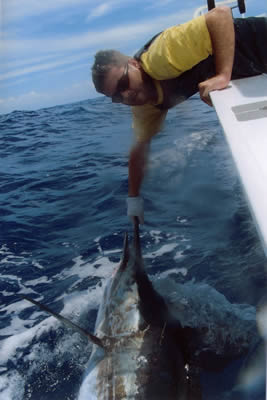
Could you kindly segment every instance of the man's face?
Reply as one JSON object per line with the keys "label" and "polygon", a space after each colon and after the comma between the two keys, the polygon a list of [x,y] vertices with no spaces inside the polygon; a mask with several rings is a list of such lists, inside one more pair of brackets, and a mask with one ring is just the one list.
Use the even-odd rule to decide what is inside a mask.
{"label": "man's face", "polygon": [[113,102],[119,102],[128,105],[143,105],[151,101],[151,90],[146,82],[144,82],[141,68],[138,62],[132,59],[130,59],[125,65],[120,67],[114,66],[110,69],[107,75],[104,86],[104,94],[109,97],[111,97]]}

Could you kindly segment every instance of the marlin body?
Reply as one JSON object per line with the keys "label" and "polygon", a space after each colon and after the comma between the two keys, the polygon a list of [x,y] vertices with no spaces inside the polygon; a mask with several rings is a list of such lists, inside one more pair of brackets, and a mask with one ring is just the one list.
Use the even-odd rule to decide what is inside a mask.
{"label": "marlin body", "polygon": [[37,302],[27,298],[73,328],[78,330],[94,342],[93,348],[77,400],[194,400],[200,400],[201,396],[190,395],[190,380],[187,373],[186,344],[185,333],[179,322],[172,317],[163,298],[155,291],[145,272],[141,254],[138,223],[135,222],[133,247],[129,248],[127,234],[125,237],[123,254],[121,262],[117,270],[106,286],[97,317],[94,335],[85,332],[63,317],[56,314]]}
{"label": "marlin body", "polygon": [[95,335],[106,342],[106,350],[100,349],[98,345],[94,347],[87,370],[87,374],[80,390],[79,400],[91,399],[106,400],[188,400],[188,383],[184,353],[183,333],[180,324],[172,319],[163,298],[154,289],[145,272],[141,254],[138,223],[135,223],[135,227],[133,248],[129,249],[127,235],[125,238],[123,256],[120,265],[115,274],[106,287],[96,322]]}

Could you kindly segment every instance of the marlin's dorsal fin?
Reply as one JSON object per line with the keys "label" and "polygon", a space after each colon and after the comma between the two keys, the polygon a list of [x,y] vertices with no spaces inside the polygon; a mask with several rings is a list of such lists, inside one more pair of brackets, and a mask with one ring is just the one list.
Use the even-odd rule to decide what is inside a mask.
{"label": "marlin's dorsal fin", "polygon": [[48,313],[57,319],[66,326],[70,328],[84,336],[88,339],[93,343],[103,348],[104,348],[104,346],[101,340],[96,336],[90,333],[84,329],[75,324],[68,319],[50,309],[50,308],[42,304],[37,301],[30,298],[24,295],[23,294],[22,298],[28,301],[37,306],[42,310]]}

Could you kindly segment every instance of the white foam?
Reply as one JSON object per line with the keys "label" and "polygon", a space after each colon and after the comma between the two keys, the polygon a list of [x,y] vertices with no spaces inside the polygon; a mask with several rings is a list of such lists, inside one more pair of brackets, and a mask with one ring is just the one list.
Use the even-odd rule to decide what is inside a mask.
{"label": "white foam", "polygon": [[164,255],[164,254],[172,252],[178,245],[177,243],[168,243],[170,244],[165,244],[163,245],[157,250],[153,252],[145,254],[144,257],[145,258],[155,258]]}
{"label": "white foam", "polygon": [[160,277],[161,279],[165,278],[170,275],[173,274],[183,274],[181,275],[186,276],[188,272],[189,271],[185,268],[175,268],[171,269],[168,269],[168,270],[161,273],[160,272]]}
{"label": "white foam", "polygon": [[174,260],[179,260],[183,258],[184,256],[184,251],[183,250],[181,251],[176,252],[175,257],[174,255]]}
{"label": "white foam", "polygon": [[[18,359],[23,358],[24,362],[29,363],[29,367],[23,377],[13,371],[11,373],[3,369],[0,378],[0,400],[24,400],[24,392],[25,380],[38,370],[40,361],[41,360],[42,365],[47,364],[55,359],[59,370],[66,359],[67,354],[74,363],[86,362],[89,357],[89,353],[84,347],[84,342],[79,351],[79,337],[78,333],[67,334],[60,338],[53,351],[48,351],[47,344],[38,341],[39,337],[50,330],[57,330],[60,323],[51,316],[47,318],[40,323],[33,327],[24,329],[20,332],[14,334],[1,342],[0,358],[3,365],[9,361],[16,365]],[[32,313],[32,324],[35,319],[42,311]],[[21,321],[17,317],[12,319],[20,325],[21,330]],[[37,343],[31,341],[35,336],[37,340]],[[24,301],[25,307],[28,307],[27,301]],[[24,350],[30,347],[30,352]],[[83,356],[87,357],[82,361]],[[74,303],[74,308],[78,303]],[[29,325],[29,320],[26,324]]]}
{"label": "white foam", "polygon": [[[5,274],[7,275],[1,275],[1,279],[4,281],[15,281],[16,283],[20,288],[19,294],[26,294],[35,293],[33,289],[29,288],[23,284],[21,283],[23,279],[13,275],[9,275]],[[2,310],[6,310],[9,309],[9,311],[12,310],[12,303],[11,305],[6,307],[2,308]],[[10,292],[13,293],[13,292],[14,291]],[[6,292],[8,292],[7,290]],[[10,296],[10,293],[9,294]]]}
{"label": "white foam", "polygon": [[185,224],[189,221],[187,219],[183,217],[177,216],[176,221],[180,223],[181,224]]}
{"label": "white foam", "polygon": [[48,278],[49,277],[44,276],[43,277],[39,277],[36,279],[30,280],[25,282],[25,284],[33,286],[37,285],[41,283],[46,283],[50,281]]}
{"label": "white foam", "polygon": [[2,341],[2,344],[0,350],[0,358],[2,362],[6,362],[13,357],[14,357],[19,348],[26,348],[34,336],[38,336],[40,334],[44,331],[55,325],[55,320],[52,316],[47,319],[34,327],[29,328],[6,339]]}
{"label": "white foam", "polygon": [[1,244],[0,250],[0,254],[11,254],[11,252],[9,252],[9,250],[7,246],[5,245],[7,244],[3,244],[2,246]]}
{"label": "white foam", "polygon": [[[24,309],[32,307],[32,304],[24,300],[4,307],[1,311],[8,311],[8,315],[12,315],[11,324],[7,327],[0,330],[1,335],[13,335],[1,342],[0,358],[4,363],[10,358],[15,356],[17,348],[25,348],[35,335],[37,336],[51,328],[55,329],[55,325],[60,324],[53,317],[49,317],[36,326],[29,328],[40,314],[47,315],[44,312],[37,309],[31,316],[31,320],[24,321],[17,315]],[[105,286],[100,283],[87,291],[77,293],[67,296],[63,293],[61,297],[64,299],[64,307],[61,313],[72,320],[77,319],[85,310],[97,308],[102,298],[104,287]],[[42,302],[42,298],[37,300]]]}
{"label": "white foam", "polygon": [[113,250],[106,250],[102,253],[105,255],[119,253],[121,253],[121,249],[115,249]]}
{"label": "white foam", "polygon": [[4,336],[7,335],[12,335],[12,337],[22,330],[25,326],[25,321],[20,319],[17,315],[12,315],[12,317],[10,325],[4,328],[0,329],[0,334]]}
{"label": "white foam", "polygon": [[24,381],[22,377],[15,371],[11,372],[13,373],[9,373],[5,376],[0,376],[0,390],[1,388],[0,396],[0,400],[23,400],[24,394]]}
{"label": "white foam", "polygon": [[[22,265],[28,265],[29,261],[29,256],[33,255],[30,252],[22,251],[20,255],[15,255],[5,244],[0,247],[0,255],[6,256],[0,261],[0,264]],[[32,266],[33,266],[39,269],[44,269],[44,267],[36,260],[31,260]]]}
{"label": "white foam", "polygon": [[2,274],[1,275],[1,279],[5,280],[9,280],[18,282],[19,280],[20,279],[16,276],[14,275],[4,274],[6,275]]}
{"label": "white foam", "polygon": [[97,309],[101,301],[105,284],[100,283],[86,291],[73,294],[69,295],[68,296],[64,295],[64,307],[61,313],[68,316],[72,320],[74,315],[79,316],[84,312],[84,310],[88,311],[90,309]]}
{"label": "white foam", "polygon": [[53,277],[59,279],[64,279],[71,276],[77,276],[81,280],[85,278],[92,277],[106,278],[109,277],[114,269],[118,264],[114,262],[110,261],[108,257],[102,256],[98,257],[93,263],[83,260],[82,256],[78,256],[72,260],[74,263],[72,267],[68,269],[64,269],[63,271]]}
{"label": "white foam", "polygon": [[34,260],[32,261],[32,265],[39,269],[44,269],[44,268],[38,261]]}
{"label": "white foam", "polygon": [[20,265],[27,264],[27,262],[24,256],[17,256],[13,254],[8,252],[9,253],[5,253],[5,259],[4,257],[1,261],[1,263],[5,264]]}
{"label": "white foam", "polygon": [[161,231],[156,230],[152,230],[149,232],[151,236],[155,243],[156,244],[158,244],[163,237],[159,235],[163,234],[162,233]]}
{"label": "white foam", "polygon": [[[11,360],[15,364],[23,353],[24,361],[31,361],[32,366],[26,373],[25,378],[32,374],[31,368],[36,369],[38,364],[38,360],[42,360],[42,363],[50,361],[53,358],[57,357],[57,363],[64,359],[62,354],[68,354],[71,349],[76,349],[75,353],[70,356],[75,359],[79,342],[79,337],[78,333],[67,334],[61,339],[52,353],[48,351],[45,344],[38,342],[38,338],[44,333],[50,330],[56,330],[60,324],[54,317],[50,316],[46,318],[35,326],[31,326],[34,322],[41,314],[46,315],[46,313],[37,309],[31,316],[31,319],[26,321],[19,318],[18,313],[27,308],[33,305],[24,300],[4,308],[10,312],[12,308],[12,316],[11,325],[1,330],[1,334],[10,334],[11,336],[1,342],[0,354],[0,358],[3,365]],[[92,307],[97,308],[101,300],[104,288],[100,283],[97,286],[86,291],[67,296],[61,295],[64,299],[64,307],[60,313],[75,322],[85,312]],[[18,374],[11,374],[3,369],[0,378],[0,385],[1,391],[0,396],[0,400],[23,400],[23,389],[25,382]],[[23,351],[31,345],[30,352],[25,355]],[[31,344],[34,337],[37,339],[37,343]],[[81,325],[86,327],[84,322]]]}
{"label": "white foam", "polygon": [[[79,257],[75,257],[73,267],[58,274],[54,278],[62,279],[76,275],[78,278],[73,285],[80,281],[91,276],[101,278],[101,282],[94,287],[82,293],[81,292],[67,296],[63,293],[57,300],[64,299],[64,307],[62,313],[71,319],[74,316],[78,317],[84,310],[88,310],[88,303],[91,309],[98,307],[102,297],[104,285],[101,284],[105,279],[111,276],[118,263],[111,262],[107,257],[99,257],[93,263],[85,262],[80,255]],[[16,356],[16,352],[18,348],[23,348],[27,347],[32,338],[53,327],[59,323],[52,317],[48,317],[41,323],[33,327],[28,328],[35,322],[33,322],[42,312],[38,310],[33,313],[30,321],[22,320],[19,316],[20,312],[27,308],[32,307],[32,305],[23,300],[19,302],[8,305],[2,308],[2,311],[6,311],[8,315],[12,316],[10,325],[0,330],[2,335],[13,335],[1,342],[0,359],[4,364],[9,359]],[[15,276],[11,275],[3,275],[2,278],[18,282],[21,289],[19,293],[35,293],[32,289],[28,288],[21,284],[21,280]],[[34,285],[48,282],[48,278],[44,277],[26,282],[30,285]],[[37,299],[42,302],[42,299]]]}

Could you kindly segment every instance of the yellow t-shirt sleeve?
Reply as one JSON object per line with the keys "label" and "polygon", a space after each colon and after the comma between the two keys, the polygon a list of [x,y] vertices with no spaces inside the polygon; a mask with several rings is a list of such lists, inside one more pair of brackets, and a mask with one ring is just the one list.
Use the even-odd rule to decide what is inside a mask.
{"label": "yellow t-shirt sleeve", "polygon": [[141,106],[133,106],[132,109],[133,123],[132,125],[137,141],[142,142],[149,141],[155,134],[159,132],[164,121],[166,116],[167,112],[166,110],[161,110],[150,104],[148,104]]}
{"label": "yellow t-shirt sleeve", "polygon": [[154,79],[159,80],[174,78],[191,68],[212,54],[212,44],[206,23],[205,16],[202,15],[186,23],[168,28],[161,34],[160,34],[150,46],[148,51],[141,56],[141,61],[143,69]]}

